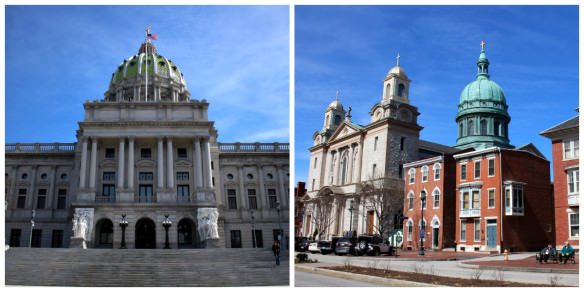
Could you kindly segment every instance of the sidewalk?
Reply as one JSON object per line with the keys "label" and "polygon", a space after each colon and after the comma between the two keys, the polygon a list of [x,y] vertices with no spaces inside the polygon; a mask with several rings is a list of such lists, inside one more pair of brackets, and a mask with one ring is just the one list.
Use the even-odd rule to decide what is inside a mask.
{"label": "sidewalk", "polygon": [[559,264],[551,263],[551,260],[547,263],[542,263],[536,262],[534,253],[521,253],[519,254],[514,254],[509,256],[509,260],[505,261],[502,255],[480,259],[469,260],[459,263],[459,266],[465,268],[475,268],[497,270],[538,272],[549,273],[553,272],[556,273],[577,274],[579,271],[579,254],[576,254],[576,263]]}

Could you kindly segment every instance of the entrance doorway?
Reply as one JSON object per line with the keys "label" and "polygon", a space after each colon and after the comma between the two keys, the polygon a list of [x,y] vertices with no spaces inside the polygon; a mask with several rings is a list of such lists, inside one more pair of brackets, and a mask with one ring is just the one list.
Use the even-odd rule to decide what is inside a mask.
{"label": "entrance doorway", "polygon": [[432,248],[434,249],[438,249],[439,247],[439,228],[433,228],[432,235],[433,233],[432,242]]}
{"label": "entrance doorway", "polygon": [[113,226],[112,222],[108,219],[102,219],[97,222],[96,227],[96,248],[113,248]]}
{"label": "entrance doorway", "polygon": [[367,212],[367,230],[368,234],[373,234],[374,215],[374,211],[372,210]]}
{"label": "entrance doorway", "polygon": [[496,220],[487,220],[486,234],[487,248],[492,249],[496,248],[497,246],[497,225]]}
{"label": "entrance doorway", "polygon": [[155,224],[150,218],[144,218],[139,220],[136,224],[135,245],[136,249],[143,249],[156,248],[156,243]]}
{"label": "entrance doorway", "polygon": [[177,228],[178,240],[178,248],[194,248],[198,246],[198,241],[196,237],[196,232],[194,232],[194,224],[192,220],[186,218],[179,221]]}

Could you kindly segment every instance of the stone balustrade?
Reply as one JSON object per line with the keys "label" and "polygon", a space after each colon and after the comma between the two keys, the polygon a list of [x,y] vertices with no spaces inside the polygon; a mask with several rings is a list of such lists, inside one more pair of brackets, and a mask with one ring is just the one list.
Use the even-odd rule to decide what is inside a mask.
{"label": "stone balustrade", "polygon": [[6,143],[5,146],[5,152],[10,153],[29,153],[58,152],[75,152],[75,143]]}
{"label": "stone balustrade", "polygon": [[220,152],[289,152],[289,143],[261,143],[257,142],[255,143],[218,143],[218,145]]}

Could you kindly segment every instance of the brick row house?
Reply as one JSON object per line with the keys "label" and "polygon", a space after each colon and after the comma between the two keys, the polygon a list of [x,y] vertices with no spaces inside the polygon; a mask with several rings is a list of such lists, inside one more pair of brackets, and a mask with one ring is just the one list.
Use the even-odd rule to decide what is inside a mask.
{"label": "brick row house", "polygon": [[566,240],[577,250],[579,250],[579,117],[576,116],[540,133],[540,135],[551,139],[552,145],[553,166],[554,180],[554,198],[555,230],[556,248],[561,247]]}

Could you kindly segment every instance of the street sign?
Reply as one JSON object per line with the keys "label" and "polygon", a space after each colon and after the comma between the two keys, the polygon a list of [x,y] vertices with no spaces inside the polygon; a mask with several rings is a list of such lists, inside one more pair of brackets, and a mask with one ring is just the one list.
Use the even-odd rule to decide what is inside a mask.
{"label": "street sign", "polygon": [[420,238],[425,238],[425,234],[424,230],[420,230]]}
{"label": "street sign", "polygon": [[399,217],[400,220],[404,220],[409,219],[409,217]]}

